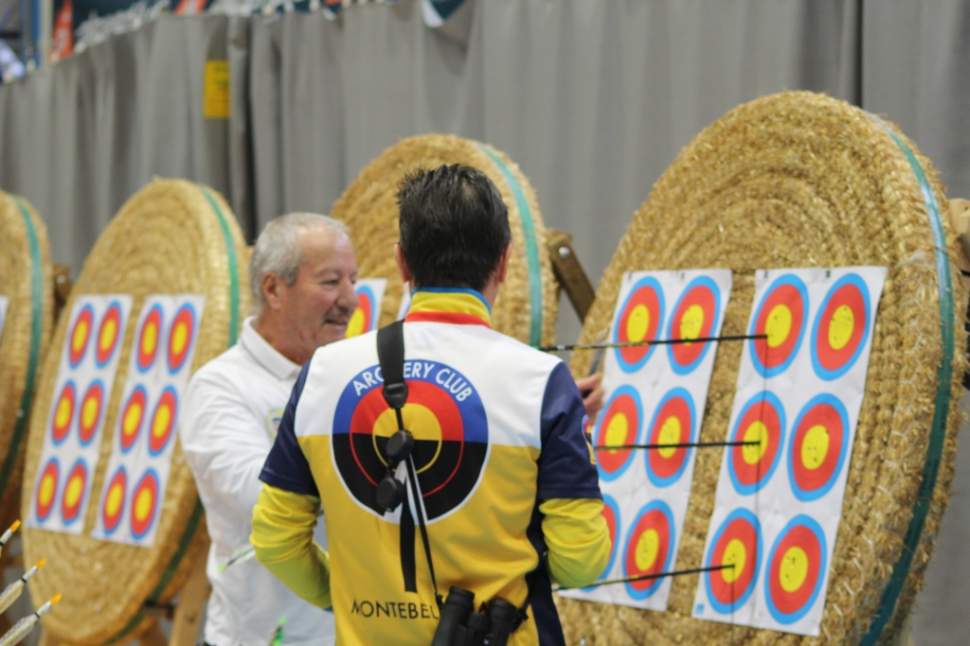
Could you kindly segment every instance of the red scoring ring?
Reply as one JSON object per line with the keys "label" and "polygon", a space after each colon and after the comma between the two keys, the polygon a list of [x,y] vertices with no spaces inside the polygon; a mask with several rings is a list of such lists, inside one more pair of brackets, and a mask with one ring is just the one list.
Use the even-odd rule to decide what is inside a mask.
{"label": "red scoring ring", "polygon": [[[822,488],[830,481],[840,462],[844,435],[847,431],[842,425],[842,418],[838,411],[830,404],[822,402],[814,406],[803,415],[796,429],[792,444],[792,475],[798,487],[804,491],[812,491]],[[816,469],[809,469],[801,459],[803,447],[808,431],[815,426],[822,426],[829,432],[828,449],[821,464]]]}
{"label": "red scoring ring", "polygon": [[[137,365],[140,370],[148,370],[157,358],[158,353],[162,338],[162,322],[161,307],[157,304],[152,306],[148,314],[143,321],[139,335],[137,358]],[[146,351],[146,333],[150,326],[154,326],[155,334],[154,346],[150,351]]]}
{"label": "red scoring ring", "polygon": [[710,572],[710,592],[718,601],[726,606],[732,606],[747,592],[752,584],[757,573],[758,547],[758,530],[745,517],[737,517],[730,521],[714,546],[710,566],[719,565],[725,563],[725,553],[732,540],[736,539],[741,542],[745,550],[744,566],[741,574],[731,582],[727,581],[725,577],[729,570],[723,570]]}
{"label": "red scoring ring", "polygon": [[[819,565],[824,557],[821,546],[812,530],[807,526],[797,524],[791,527],[774,549],[769,567],[768,582],[771,600],[777,610],[786,615],[792,615],[803,609],[810,600],[821,575]],[[799,587],[791,592],[785,591],[780,582],[781,568],[785,554],[791,547],[798,547],[806,553],[808,569],[805,579]]]}
{"label": "red scoring ring", "polygon": [[[75,367],[82,360],[92,335],[93,319],[93,309],[89,304],[85,304],[82,308],[74,322],[67,340],[68,350],[68,359],[70,366]],[[86,324],[86,330],[80,348],[75,349],[74,344],[75,337],[78,327],[83,320]]]}
{"label": "red scoring ring", "polygon": [[[154,521],[159,503],[158,499],[159,483],[154,470],[149,469],[142,477],[136,486],[130,501],[130,520],[131,530],[134,537],[140,539],[147,533]],[[151,507],[145,517],[140,520],[137,516],[137,506],[140,493],[145,490],[151,491]]]}
{"label": "red scoring ring", "polygon": [[[699,305],[704,313],[704,320],[699,335],[701,337],[711,337],[715,321],[716,301],[715,295],[708,285],[700,284],[690,289],[681,299],[674,313],[670,327],[671,338],[682,339],[680,330],[681,322],[688,308],[693,305]],[[695,362],[705,349],[705,343],[686,343],[671,345],[671,352],[674,359],[679,365],[688,366]]]}
{"label": "red scoring ring", "polygon": [[[193,345],[195,330],[196,320],[194,308],[189,304],[183,304],[177,311],[170,327],[170,332],[168,338],[168,364],[170,372],[176,372],[182,368],[189,351]],[[179,326],[184,326],[186,333],[184,346],[179,350],[173,349],[173,344],[175,337],[175,333]]]}
{"label": "red scoring ring", "polygon": [[[104,501],[102,509],[102,525],[107,533],[113,532],[118,526],[123,515],[127,494],[127,479],[125,467],[120,465],[112,477],[105,491]],[[121,500],[117,509],[114,515],[109,515],[108,502],[112,489],[116,486],[120,486],[121,490]]]}
{"label": "red scoring ring", "polygon": [[[621,444],[627,445],[635,443],[637,431],[641,423],[637,406],[635,401],[631,395],[624,393],[615,396],[604,413],[596,430],[595,445],[599,446],[612,444],[606,436],[609,424],[615,414],[621,413],[625,414],[628,422],[626,434]],[[630,457],[631,449],[620,449],[616,450],[600,450],[596,451],[597,462],[601,469],[609,473],[613,473],[622,467]]]}
{"label": "red scoring ring", "polygon": [[[693,420],[689,403],[682,396],[676,395],[666,401],[656,417],[656,421],[650,432],[649,443],[653,444],[670,443],[660,437],[660,432],[665,421],[673,416],[680,422],[681,434],[675,443],[690,443]],[[647,457],[653,474],[662,480],[675,478],[681,470],[688,455],[688,448],[679,446],[668,458],[664,456],[660,450],[648,450]]]}
{"label": "red scoring ring", "polygon": [[[627,333],[627,322],[634,308],[640,305],[644,305],[650,313],[650,318],[644,339],[657,339],[660,323],[660,301],[655,288],[651,285],[643,285],[630,294],[618,320],[617,329],[617,338],[619,343],[625,343],[631,341]],[[635,364],[641,361],[653,347],[649,344],[635,346],[623,347],[618,349],[623,359],[630,364]]]}
{"label": "red scoring ring", "polygon": [[[104,399],[104,389],[102,383],[97,380],[89,385],[82,399],[78,417],[78,431],[80,442],[84,445],[88,444],[92,439],[97,428],[103,413]],[[96,413],[90,425],[85,423],[85,409],[89,401],[96,401]]]}
{"label": "red scoring ring", "polygon": [[[818,360],[824,369],[831,372],[839,369],[852,359],[862,340],[866,326],[867,309],[864,297],[858,286],[852,283],[847,283],[838,289],[829,300],[825,309],[820,315],[822,323],[818,326],[816,341]],[[851,335],[847,343],[840,349],[833,348],[829,343],[829,332],[834,315],[840,306],[847,306],[851,311],[854,317],[854,324]]]}
{"label": "red scoring ring", "polygon": [[[73,381],[68,380],[64,385],[56,402],[52,419],[52,428],[51,428],[53,443],[58,444],[66,438],[69,432],[74,416],[76,405],[76,388]],[[61,404],[66,401],[70,411],[67,417],[67,421],[63,425],[59,425],[57,420]]]}
{"label": "red scoring ring", "polygon": [[[84,499],[88,475],[88,470],[83,460],[78,459],[72,467],[65,481],[65,485],[61,497],[61,514],[65,523],[71,523],[77,519]],[[68,490],[75,479],[80,479],[81,485],[81,492],[74,504],[69,505],[67,499]]]}
{"label": "red scoring ring", "polygon": [[786,282],[774,288],[764,301],[759,311],[756,320],[754,333],[760,335],[766,334],[768,316],[776,305],[786,305],[791,313],[792,319],[792,326],[783,342],[778,347],[768,348],[767,339],[757,339],[753,341],[755,352],[765,369],[770,370],[784,364],[795,349],[804,327],[805,311],[805,304],[802,293],[793,285]]}
{"label": "red scoring ring", "polygon": [[[119,344],[119,340],[123,331],[121,328],[121,309],[118,303],[114,302],[107,309],[100,323],[96,343],[96,360],[97,364],[102,365],[106,364],[112,357],[116,349]],[[110,322],[114,323],[114,334],[106,348],[102,342],[103,342],[106,331],[106,325]]]}
{"label": "red scoring ring", "polygon": [[[672,531],[666,515],[660,508],[654,508],[641,515],[635,526],[631,531],[624,557],[624,570],[625,576],[630,577],[658,573],[662,571],[670,556]],[[644,570],[639,569],[636,560],[637,545],[641,536],[651,528],[658,533],[659,544],[656,556],[650,567]],[[636,581],[627,582],[627,586],[639,592],[645,591],[659,585],[660,579],[641,579]]]}

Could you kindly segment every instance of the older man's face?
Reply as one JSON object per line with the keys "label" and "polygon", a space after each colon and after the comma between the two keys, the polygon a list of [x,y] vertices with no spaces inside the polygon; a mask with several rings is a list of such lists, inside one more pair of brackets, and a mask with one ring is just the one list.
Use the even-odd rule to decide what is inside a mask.
{"label": "older man's face", "polygon": [[282,314],[289,323],[291,337],[288,341],[301,357],[302,362],[308,360],[319,346],[344,338],[347,323],[358,303],[354,288],[357,277],[357,266],[352,244],[347,236],[329,228],[315,228],[300,231],[298,241],[301,251],[301,262],[295,282],[283,288]]}

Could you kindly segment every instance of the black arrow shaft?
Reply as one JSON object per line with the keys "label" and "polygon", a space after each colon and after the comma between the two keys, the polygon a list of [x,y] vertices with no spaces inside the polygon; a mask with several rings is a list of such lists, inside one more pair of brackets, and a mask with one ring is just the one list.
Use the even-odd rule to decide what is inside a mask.
{"label": "black arrow shaft", "polygon": [[579,589],[587,587],[598,587],[598,586],[662,578],[679,576],[723,570],[724,569],[733,569],[736,564],[730,563],[713,566],[647,574],[615,579],[599,581],[593,583],[587,586],[565,587],[557,587],[558,591],[564,590]]}
{"label": "black arrow shaft", "polygon": [[558,344],[538,346],[539,350],[547,352],[563,352],[577,350],[587,350],[632,347],[650,345],[669,345],[726,341],[730,342],[737,341],[767,339],[767,334],[758,334],[754,335],[725,335],[709,337],[700,337],[688,339],[651,339],[647,340],[610,343],[573,344]]}
{"label": "black arrow shaft", "polygon": [[757,440],[749,440],[747,441],[727,441],[705,442],[667,443],[636,444],[614,445],[596,445],[592,448],[596,450],[653,449],[678,448],[700,448],[717,447],[750,446],[759,445],[762,443]]}

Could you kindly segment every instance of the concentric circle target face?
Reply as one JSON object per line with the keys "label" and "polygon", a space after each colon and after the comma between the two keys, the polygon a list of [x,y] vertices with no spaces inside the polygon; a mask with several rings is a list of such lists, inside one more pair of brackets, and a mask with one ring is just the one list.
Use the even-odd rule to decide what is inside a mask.
{"label": "concentric circle target face", "polygon": [[665,394],[660,401],[648,427],[647,443],[653,445],[662,445],[661,448],[644,450],[648,478],[656,487],[666,487],[674,484],[681,478],[688,464],[692,450],[690,447],[668,445],[687,444],[695,441],[698,429],[698,420],[692,396],[686,389],[678,387]]}
{"label": "concentric circle target face", "polygon": [[755,395],[744,404],[731,431],[730,442],[745,443],[729,447],[728,456],[728,473],[735,490],[742,495],[752,494],[762,489],[772,476],[781,460],[783,449],[786,420],[783,406],[779,398],[767,390]]}
{"label": "concentric circle target face", "polygon": [[[700,276],[690,281],[672,309],[668,327],[667,339],[686,339],[709,338],[713,336],[715,326],[720,315],[720,287],[708,276]],[[675,373],[683,375],[690,373],[699,365],[709,351],[712,344],[708,342],[671,344],[667,348],[672,368]]]}
{"label": "concentric circle target face", "polygon": [[[617,344],[636,343],[657,339],[664,319],[664,297],[661,285],[654,277],[643,277],[634,284],[619,308],[612,334],[612,341]],[[615,356],[620,367],[624,371],[630,373],[640,370],[647,362],[653,354],[656,346],[645,343],[640,345],[635,345],[615,348]]]}
{"label": "concentric circle target face", "polygon": [[799,515],[792,519],[777,536],[768,556],[764,590],[768,609],[774,619],[781,624],[792,624],[807,614],[820,594],[826,570],[827,549],[825,535],[819,523],[807,515]]}
{"label": "concentric circle target face", "polygon": [[120,525],[126,500],[127,488],[127,472],[124,465],[119,465],[109,480],[101,514],[101,519],[105,534],[109,536],[113,534]]}
{"label": "concentric circle target face", "polygon": [[358,300],[358,305],[348,322],[345,335],[349,338],[355,336],[368,332],[376,328],[376,320],[378,312],[376,296],[371,288],[366,285],[358,285],[356,289],[356,293]]}
{"label": "concentric circle target face", "polygon": [[869,293],[865,282],[857,274],[849,274],[837,280],[832,286],[821,303],[812,328],[811,341],[811,354],[813,367],[817,375],[824,380],[832,380],[841,376],[855,364],[867,343],[871,327]]}
{"label": "concentric circle target face", "polygon": [[123,404],[119,418],[119,443],[122,454],[130,451],[135,442],[142,427],[147,406],[147,394],[145,388],[137,384],[132,390]]}
{"label": "concentric circle target face", "polygon": [[805,334],[809,304],[808,293],[804,283],[800,278],[792,274],[786,274],[773,281],[762,297],[755,311],[749,335],[766,335],[765,339],[757,339],[747,342],[752,362],[758,373],[765,377],[773,377],[785,371],[794,359],[798,352]]}
{"label": "concentric circle target face", "polygon": [[138,336],[135,364],[139,372],[146,372],[152,368],[158,355],[163,326],[163,311],[161,305],[156,303],[149,310],[148,314],[144,318]]}
{"label": "concentric circle target face", "polygon": [[[478,485],[488,452],[488,427],[484,407],[475,387],[464,375],[446,364],[423,360],[404,363],[409,395],[403,411],[406,426],[414,435],[413,457],[428,519],[435,520],[461,507]],[[359,504],[382,517],[376,498],[376,487],[388,470],[385,448],[388,439],[398,430],[394,412],[383,399],[382,384],[373,378],[375,366],[360,373],[347,384],[338,400],[335,415],[332,443],[337,470],[347,490]]]}
{"label": "concentric circle target face", "polygon": [[788,452],[789,478],[793,493],[799,500],[806,501],[816,500],[824,495],[834,486],[845,464],[849,448],[849,436],[850,432],[848,414],[845,406],[835,395],[823,393],[810,400],[798,415],[794,424]]}
{"label": "concentric circle target face", "polygon": [[68,363],[71,368],[76,368],[82,362],[90,341],[94,324],[94,312],[93,308],[90,304],[86,304],[81,309],[78,315],[75,319],[68,336]]}
{"label": "concentric circle target face", "polygon": [[95,361],[98,367],[104,367],[113,359],[121,343],[121,337],[124,331],[122,327],[122,310],[120,301],[111,301],[102,317],[98,330],[95,349]]}
{"label": "concentric circle target face", "polygon": [[43,522],[49,517],[54,504],[60,481],[60,463],[56,456],[51,456],[39,473],[35,495],[34,513],[39,522]]}
{"label": "concentric circle target face", "polygon": [[74,381],[69,379],[63,385],[57,399],[51,425],[51,438],[54,446],[60,445],[68,436],[75,415],[77,396],[77,389]]}
{"label": "concentric circle target face", "polygon": [[728,566],[723,569],[709,571],[703,574],[707,596],[713,608],[721,614],[729,614],[745,603],[753,592],[760,569],[763,551],[761,528],[757,518],[750,510],[739,508],[731,512],[719,525],[709,546],[705,561],[705,568]]}
{"label": "concentric circle target face", "polygon": [[170,386],[163,389],[152,415],[148,440],[149,455],[156,456],[163,452],[171,441],[174,435],[178,409],[178,395],[174,388]]}
{"label": "concentric circle target face", "polygon": [[61,499],[61,512],[62,520],[65,525],[70,525],[78,520],[87,488],[89,470],[86,461],[79,457],[74,463],[68,472],[64,485],[64,489]]}
{"label": "concentric circle target face", "polygon": [[172,374],[179,372],[183,367],[188,356],[196,334],[198,322],[196,308],[190,303],[184,303],[177,310],[172,321],[168,338],[167,357],[168,370]]}
{"label": "concentric circle target face", "polygon": [[78,437],[82,447],[90,444],[98,427],[106,405],[106,396],[104,384],[100,379],[96,379],[88,385],[81,400],[78,422]]}
{"label": "concentric circle target face", "polygon": [[[673,515],[669,506],[661,500],[655,500],[642,507],[634,519],[627,534],[623,554],[623,577],[629,578],[647,575],[655,575],[669,570],[673,557],[675,541],[675,527]],[[628,581],[624,584],[629,595],[636,600],[644,600],[653,595],[663,583],[663,577]]]}
{"label": "concentric circle target face", "polygon": [[[593,430],[593,441],[595,446],[628,446],[637,443],[644,416],[643,407],[639,393],[632,387],[625,385],[614,390],[607,402]],[[628,468],[633,459],[634,451],[628,448],[620,449],[608,449],[598,448],[596,452],[597,465],[601,479],[607,481],[615,480]]]}
{"label": "concentric circle target face", "polygon": [[130,529],[132,534],[136,539],[140,539],[147,535],[154,526],[161,503],[159,499],[159,478],[157,472],[150,467],[141,477],[132,492],[129,514]]}

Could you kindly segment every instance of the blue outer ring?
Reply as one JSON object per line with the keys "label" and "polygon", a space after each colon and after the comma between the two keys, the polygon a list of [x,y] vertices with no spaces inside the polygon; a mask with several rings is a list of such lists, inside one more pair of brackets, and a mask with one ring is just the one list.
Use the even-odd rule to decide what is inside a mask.
{"label": "blue outer ring", "polygon": [[[660,413],[666,403],[677,396],[684,399],[687,403],[690,414],[690,426],[687,443],[696,441],[696,437],[698,425],[695,403],[690,393],[682,387],[676,387],[663,396],[656,408],[646,431],[645,439],[649,443],[650,433],[657,421]],[[670,476],[665,478],[658,475],[653,472],[650,465],[650,451],[644,451],[645,469],[650,482],[660,488],[669,486],[677,482],[683,474],[692,457],[693,448],[689,447],[685,449],[683,462],[678,470]]]}
{"label": "blue outer ring", "polygon": [[[676,528],[673,515],[669,506],[663,500],[653,500],[643,507],[636,515],[628,530],[623,549],[624,558],[628,551],[635,531],[642,517],[655,509],[659,509],[667,519],[670,530],[669,537],[669,548],[664,562],[661,568],[662,573],[668,571],[677,545],[676,538]],[[642,590],[638,590],[633,587],[631,582],[624,583],[627,592],[631,598],[642,601],[653,595],[659,588],[665,579],[661,577],[654,580],[650,586]],[[629,574],[624,570],[624,577]]]}
{"label": "blue outer ring", "polygon": [[774,377],[787,369],[798,354],[806,332],[809,301],[807,289],[803,281],[796,274],[786,274],[774,280],[762,296],[752,315],[749,328],[749,335],[756,334],[755,326],[761,312],[768,298],[774,290],[784,285],[791,285],[798,291],[802,298],[804,306],[799,329],[799,335],[786,361],[773,368],[766,368],[755,351],[755,339],[748,342],[749,353],[752,363],[759,374],[766,378]]}
{"label": "blue outer ring", "polygon": [[[85,507],[86,500],[90,493],[90,481],[87,479],[81,498],[78,503],[78,513],[73,519],[64,519],[62,513],[62,520],[65,527],[71,526],[85,515],[81,512]],[[92,476],[89,466],[83,456],[79,456],[72,464],[66,473],[63,482],[63,487],[66,487],[70,479],[70,475],[78,464],[83,464],[88,479]],[[63,507],[63,497],[65,490],[62,488],[60,497],[61,507]]]}
{"label": "blue outer ring", "polygon": [[746,485],[740,482],[729,454],[725,456],[729,476],[736,491],[741,495],[749,495],[755,493],[764,487],[771,478],[781,461],[785,446],[786,432],[786,417],[784,408],[782,403],[776,395],[770,391],[763,391],[756,394],[745,403],[732,426],[730,437],[732,441],[738,440],[737,434],[739,430],[738,426],[751,407],[759,404],[764,401],[775,409],[779,418],[779,430],[778,449],[770,466],[760,481],[752,485]]}
{"label": "blue outer ring", "polygon": [[168,338],[165,350],[165,365],[170,375],[174,375],[178,373],[186,367],[186,363],[189,359],[189,354],[196,340],[200,321],[199,320],[198,312],[192,302],[186,301],[174,310],[170,326],[174,324],[181,310],[187,309],[191,311],[193,324],[191,336],[186,342],[186,353],[181,362],[176,368],[172,366],[170,360]]}
{"label": "blue outer ring", "polygon": [[125,326],[125,318],[124,311],[119,300],[113,299],[105,309],[102,318],[102,323],[105,316],[114,308],[118,309],[119,321],[119,327],[113,349],[112,349],[103,362],[98,360],[98,346],[100,342],[99,334],[101,329],[99,325],[97,334],[94,339],[95,346],[93,350],[94,360],[96,366],[103,369],[110,364],[118,352],[124,342]]}
{"label": "blue outer ring", "polygon": [[[849,448],[849,440],[850,430],[847,410],[842,402],[834,395],[827,393],[822,393],[811,399],[798,414],[789,434],[789,444],[787,454],[787,459],[789,482],[793,493],[800,501],[807,502],[817,500],[829,492],[838,479],[844,466]],[[829,479],[819,489],[810,491],[802,489],[797,485],[794,475],[794,462],[796,430],[804,417],[813,407],[825,403],[832,405],[839,414],[843,428],[839,459]]]}
{"label": "blue outer ring", "polygon": [[[857,361],[868,341],[872,326],[871,303],[868,287],[862,278],[858,274],[852,273],[844,276],[837,280],[829,290],[820,305],[813,324],[811,334],[811,358],[814,371],[823,380],[831,381],[841,376],[851,368]],[[863,296],[865,311],[865,317],[863,333],[854,352],[848,361],[841,367],[831,371],[824,368],[818,359],[817,337],[819,328],[822,322],[822,316],[836,291],[847,284],[851,284],[857,287]]]}
{"label": "blue outer ring", "polygon": [[[700,286],[706,286],[714,296],[714,322],[711,329],[716,331],[721,312],[721,291],[716,282],[708,276],[698,276],[688,283],[670,311],[673,313],[677,312],[682,301],[693,288]],[[667,345],[667,351],[671,366],[674,372],[679,375],[685,375],[693,371],[704,359],[710,350],[712,343],[704,342],[702,350],[695,360],[688,364],[682,365],[675,360],[674,345]],[[667,338],[674,339],[675,335],[673,328],[674,320],[673,315],[668,322]]]}
{"label": "blue outer ring", "polygon": [[[624,385],[615,389],[602,409],[603,413],[599,417],[593,431],[593,437],[597,439],[606,414],[612,403],[620,396],[624,394],[631,396],[637,411],[637,428],[634,435],[634,444],[639,439],[643,426],[644,416],[643,405],[639,394],[632,386]],[[628,456],[622,465],[615,472],[607,472],[602,468],[597,459],[597,470],[602,481],[611,481],[615,480],[625,473],[633,461],[633,452],[628,450]]]}
{"label": "blue outer ring", "polygon": [[763,553],[763,536],[758,518],[749,510],[744,508],[737,508],[725,517],[711,540],[705,560],[705,567],[713,567],[712,561],[715,549],[727,527],[737,518],[742,518],[751,524],[755,528],[756,540],[756,556],[753,575],[746,590],[731,604],[725,604],[720,602],[713,593],[711,582],[711,577],[717,572],[708,572],[704,574],[705,587],[709,601],[714,609],[721,614],[730,614],[745,604],[754,591],[759,576]]}
{"label": "blue outer ring", "polygon": [[[802,514],[790,520],[776,537],[774,541],[765,566],[765,573],[764,588],[766,604],[771,615],[779,624],[789,625],[796,622],[802,618],[810,611],[820,594],[827,575],[827,544],[824,532],[818,522],[809,516]],[[787,614],[780,611],[775,605],[771,597],[770,590],[771,564],[781,542],[788,532],[798,525],[803,525],[809,528],[819,541],[820,551],[819,575],[812,593],[801,608],[793,613]]]}
{"label": "blue outer ring", "polygon": [[[659,320],[657,330],[664,330],[665,304],[664,292],[659,282],[653,276],[645,276],[636,281],[627,293],[621,305],[617,310],[617,317],[613,324],[611,335],[613,343],[620,343],[619,334],[620,317],[635,292],[646,286],[653,288],[657,296],[659,311]],[[639,371],[650,359],[654,355],[657,345],[649,344],[647,351],[641,359],[631,364],[623,358],[620,347],[614,348],[614,355],[619,366],[625,373],[633,373]]]}

